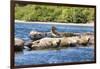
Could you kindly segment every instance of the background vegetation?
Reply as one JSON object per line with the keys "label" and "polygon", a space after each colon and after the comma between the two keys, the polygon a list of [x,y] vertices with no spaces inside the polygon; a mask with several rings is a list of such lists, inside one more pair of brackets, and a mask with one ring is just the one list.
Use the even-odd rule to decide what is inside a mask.
{"label": "background vegetation", "polygon": [[75,7],[60,6],[43,5],[36,5],[28,4],[24,5],[16,4],[15,9],[15,19],[18,20],[33,21],[46,21],[59,22],[74,23],[82,23],[93,22],[94,20],[94,10],[93,8],[89,8]]}

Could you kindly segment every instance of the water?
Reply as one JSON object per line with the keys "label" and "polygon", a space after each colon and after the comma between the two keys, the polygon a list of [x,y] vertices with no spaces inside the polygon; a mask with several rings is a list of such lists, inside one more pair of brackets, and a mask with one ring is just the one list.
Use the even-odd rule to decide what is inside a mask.
{"label": "water", "polygon": [[[35,30],[35,31],[44,32],[50,32],[51,28],[53,25],[51,24],[52,25],[48,24],[50,25],[46,24],[30,24],[20,23],[16,23],[15,26],[15,37],[17,37],[21,38],[25,40],[29,40],[29,36],[28,36],[30,31]],[[55,25],[57,29],[57,31],[62,32],[74,32],[78,33],[89,32],[93,32],[94,30],[94,28],[92,27],[86,26],[88,27],[84,26],[78,26],[64,25]]]}
{"label": "water", "polygon": [[[29,51],[24,50],[23,53],[16,53],[15,56],[15,64],[16,66],[21,65],[40,64],[47,64],[60,63],[71,62],[75,62],[90,61],[94,61],[94,48],[93,46],[90,46],[86,47],[75,47],[63,49],[57,50],[47,50]],[[29,40],[29,35],[28,37],[29,32],[33,30],[43,32],[50,32],[50,30],[52,26],[53,25],[43,24],[28,24],[16,23],[15,26],[15,36],[23,39],[26,41]],[[95,31],[93,29],[93,27],[79,26],[63,25],[54,25],[56,26],[58,31],[61,32],[77,32],[81,33],[86,32],[91,32]]]}

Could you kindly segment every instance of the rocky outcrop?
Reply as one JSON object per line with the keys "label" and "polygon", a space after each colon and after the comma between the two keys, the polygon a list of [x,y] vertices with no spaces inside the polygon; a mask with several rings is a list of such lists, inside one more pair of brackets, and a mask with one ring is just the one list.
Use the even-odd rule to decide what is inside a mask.
{"label": "rocky outcrop", "polygon": [[23,40],[19,38],[15,38],[14,40],[15,42],[14,46],[16,47],[14,47],[15,49],[13,50],[18,51],[22,51],[24,47],[24,40]]}

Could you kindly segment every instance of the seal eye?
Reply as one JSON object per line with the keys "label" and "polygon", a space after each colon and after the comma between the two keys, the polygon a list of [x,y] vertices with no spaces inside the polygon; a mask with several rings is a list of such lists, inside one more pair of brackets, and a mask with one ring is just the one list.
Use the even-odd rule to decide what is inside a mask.
{"label": "seal eye", "polygon": [[41,36],[41,34],[37,34],[40,36]]}
{"label": "seal eye", "polygon": [[39,43],[40,43],[40,41],[36,42]]}
{"label": "seal eye", "polygon": [[36,35],[33,36],[36,37]]}

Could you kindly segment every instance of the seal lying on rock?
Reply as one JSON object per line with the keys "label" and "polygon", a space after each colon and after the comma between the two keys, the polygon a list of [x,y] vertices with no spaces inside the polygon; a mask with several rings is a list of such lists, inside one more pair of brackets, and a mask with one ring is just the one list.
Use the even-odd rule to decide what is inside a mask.
{"label": "seal lying on rock", "polygon": [[91,38],[89,37],[91,36],[84,35],[82,37],[81,35],[78,41],[78,44],[86,46],[89,42]]}
{"label": "seal lying on rock", "polygon": [[30,39],[34,41],[45,37],[51,37],[51,33],[49,32],[45,33],[47,32],[42,32],[32,31],[29,33],[29,37],[32,38]]}
{"label": "seal lying on rock", "polygon": [[51,32],[52,37],[61,37],[62,36],[58,31],[57,33],[56,28],[57,27],[53,26],[52,25]]}
{"label": "seal lying on rock", "polygon": [[70,37],[56,38],[43,38],[39,40],[32,42],[32,44],[31,48],[34,49],[44,49],[49,48],[62,47],[72,47],[78,45],[78,44],[83,45],[87,45],[89,41],[90,38],[87,36],[80,36],[82,37],[76,36],[72,36],[74,37]]}
{"label": "seal lying on rock", "polygon": [[52,26],[51,31],[51,33],[52,37],[56,37],[54,38],[59,37],[57,38],[63,37],[67,37],[76,36],[81,35],[79,33],[75,33],[63,32],[58,32],[56,27],[54,26]]}
{"label": "seal lying on rock", "polygon": [[93,45],[95,41],[94,35],[90,35],[90,37],[89,44]]}
{"label": "seal lying on rock", "polygon": [[29,37],[33,40],[37,40],[42,38],[46,36],[43,34],[43,33],[35,31],[31,31],[29,34]]}
{"label": "seal lying on rock", "polygon": [[78,43],[76,42],[80,39],[77,37],[66,37],[62,38],[43,38],[39,40],[33,42],[32,45],[32,49],[43,49],[54,48],[57,47],[55,48],[60,47],[67,47],[71,46]]}
{"label": "seal lying on rock", "polygon": [[60,41],[60,38],[44,38],[33,42],[32,45],[32,49],[40,49],[53,48],[59,45]]}
{"label": "seal lying on rock", "polygon": [[63,47],[68,47],[68,46],[72,47],[77,45],[79,38],[80,37],[76,36],[74,37],[63,37],[61,40],[60,46]]}
{"label": "seal lying on rock", "polygon": [[24,47],[24,40],[23,40],[19,38],[15,38],[14,40],[15,42],[14,46],[16,47],[14,47],[15,49],[13,50],[18,51],[22,51]]}
{"label": "seal lying on rock", "polygon": [[29,38],[30,36],[31,40],[35,40],[33,41],[43,38],[47,37],[51,37],[58,38],[62,37],[66,36],[64,37],[77,36],[81,34],[77,33],[68,33],[60,32],[56,31],[56,27],[54,26],[53,25],[50,32],[44,32],[32,31],[29,33]]}

